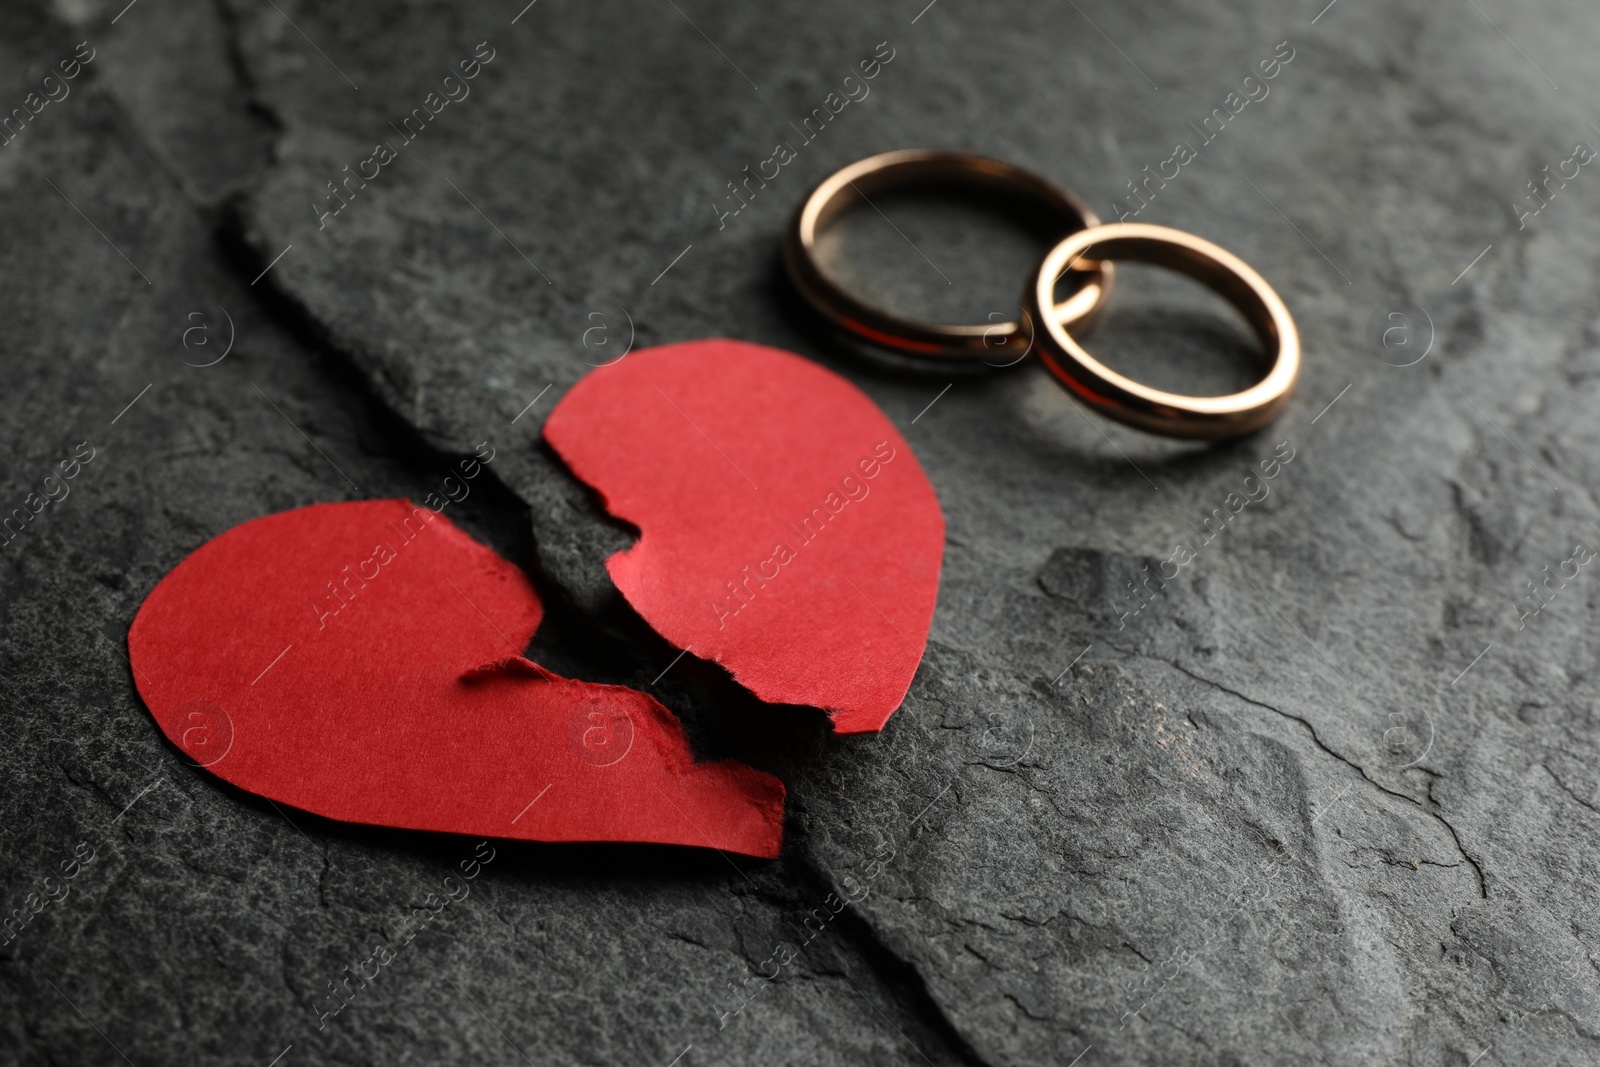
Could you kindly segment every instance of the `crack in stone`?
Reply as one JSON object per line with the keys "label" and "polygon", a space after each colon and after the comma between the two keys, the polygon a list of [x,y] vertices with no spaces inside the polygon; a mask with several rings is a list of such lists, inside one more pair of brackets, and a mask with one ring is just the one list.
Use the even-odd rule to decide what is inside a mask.
{"label": "crack in stone", "polygon": [[1547,761],[1540,764],[1561,789],[1577,803],[1581,806],[1600,815],[1600,808],[1593,803],[1582,798],[1554,771]]}
{"label": "crack in stone", "polygon": [[1488,899],[1484,873],[1478,862],[1467,853],[1456,830],[1441,813],[1429,810],[1423,803],[1415,798],[1387,787],[1378,782],[1359,764],[1342,755],[1323,741],[1315,728],[1307,719],[1248,696],[1223,684],[1197,674],[1177,662],[1154,656],[1144,656],[1172,667],[1195,681],[1232,696],[1248,704],[1265,709],[1302,726],[1307,730],[1314,744],[1325,753],[1354,770],[1367,782],[1381,792],[1406,802],[1440,823],[1449,834],[1457,850],[1473,871],[1480,897]]}
{"label": "crack in stone", "polygon": [[[905,996],[898,998],[902,1008],[916,1015],[924,1026],[944,1043],[948,1051],[970,1067],[991,1067],[963,1035],[930,990],[920,968],[909,958],[894,951],[856,905],[850,905],[837,915],[835,923],[858,957],[868,965],[887,988],[904,990]],[[831,880],[813,857],[800,853],[793,858],[801,876],[813,891],[833,892]]]}

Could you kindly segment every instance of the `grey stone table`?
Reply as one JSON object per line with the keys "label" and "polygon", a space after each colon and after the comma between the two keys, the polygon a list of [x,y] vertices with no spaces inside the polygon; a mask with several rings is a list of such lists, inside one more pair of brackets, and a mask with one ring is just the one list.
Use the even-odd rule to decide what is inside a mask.
{"label": "grey stone table", "polygon": [[[1600,20],[1584,2],[990,3],[757,5],[688,0],[313,4],[300,0],[18,0],[0,9],[0,213],[6,515],[0,623],[0,909],[0,1060],[9,1063],[352,1063],[1577,1064],[1600,1060],[1600,751],[1590,546],[1600,545],[1600,177],[1583,163],[1600,140]],[[533,573],[552,611],[530,654],[561,672],[648,689],[682,717],[701,754],[738,756],[781,776],[791,790],[785,853],[770,864],[665,848],[506,846],[445,924],[418,935],[335,1015],[327,992],[471,851],[472,841],[355,829],[260,801],[183,762],[138,700],[125,656],[127,624],[154,583],[198,544],[247,518],[316,501],[425,494],[482,439],[499,455],[456,519]],[[719,335],[789,348],[851,377],[909,437],[949,519],[944,576],[928,652],[906,703],[880,736],[834,737],[813,709],[757,707],[717,667],[675,654],[620,603],[601,566],[628,539],[539,439],[549,406],[594,363],[633,346]],[[785,295],[775,252],[785,218],[812,182],[858,156],[905,145],[963,148],[1013,160],[1078,190],[1100,213],[1180,226],[1234,249],[1274,282],[1299,319],[1307,361],[1295,402],[1269,431],[1219,447],[1160,441],[1090,417],[1034,369],[944,377],[866,360],[815,330]],[[900,197],[850,217],[827,252],[853,283],[895,306],[965,319],[1010,311],[1039,243],[1004,219],[939,199]],[[1239,378],[1241,330],[1215,303],[1150,271],[1129,270],[1093,343],[1122,367],[1181,389],[1224,389]],[[768,981],[755,976],[832,892],[857,896]],[[781,145],[793,155],[748,202],[729,191]],[[477,57],[469,94],[429,108],[451,66]],[[1178,557],[1178,576],[1135,597],[1132,580]],[[875,79],[844,81],[877,55]]]}

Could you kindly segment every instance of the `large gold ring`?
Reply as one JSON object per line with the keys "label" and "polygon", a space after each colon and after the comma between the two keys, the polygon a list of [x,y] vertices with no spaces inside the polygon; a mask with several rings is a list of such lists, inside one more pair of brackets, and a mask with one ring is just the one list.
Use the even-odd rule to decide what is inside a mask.
{"label": "large gold ring", "polygon": [[[1025,301],[1041,327],[1035,332],[1040,358],[1062,387],[1107,417],[1156,434],[1197,439],[1219,439],[1247,434],[1267,424],[1283,410],[1298,377],[1301,347],[1297,330],[1285,303],[1257,272],[1239,258],[1212,243],[1179,230],[1148,224],[1118,223],[1084,230],[1067,237],[1045,256]],[[1055,308],[1054,294],[1059,280],[1070,270],[1090,273],[1117,258],[1165,267],[1189,276],[1215,291],[1241,311],[1271,358],[1267,372],[1260,382],[1241,392],[1224,396],[1197,397],[1160,391],[1122,376],[1093,358],[1053,316],[1037,314],[1040,308]]]}
{"label": "large gold ring", "polygon": [[[1053,239],[1100,222],[1076,196],[1017,166],[965,153],[904,149],[872,156],[839,170],[818,185],[799,208],[786,233],[784,256],[789,276],[799,292],[824,319],[862,341],[906,355],[947,363],[987,363],[1006,366],[1019,361],[1032,348],[1034,329],[1026,311],[1022,320],[978,325],[945,325],[907,319],[853,297],[827,276],[816,262],[814,251],[818,233],[851,206],[881,192],[911,188],[954,188],[975,192],[1022,215]],[[1111,289],[1113,274],[1110,264],[1085,271],[1085,283],[1064,302],[1047,301],[1050,322],[1075,326],[1087,323]]]}

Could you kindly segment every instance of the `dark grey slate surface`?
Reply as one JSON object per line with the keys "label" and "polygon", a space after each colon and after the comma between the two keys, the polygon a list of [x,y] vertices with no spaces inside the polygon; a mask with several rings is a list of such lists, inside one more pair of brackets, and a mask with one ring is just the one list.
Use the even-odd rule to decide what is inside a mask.
{"label": "dark grey slate surface", "polygon": [[[93,856],[0,953],[0,1060],[23,1063],[329,1062],[746,1063],[1593,1063],[1598,1052],[1594,584],[1586,567],[1525,621],[1527,586],[1599,538],[1596,179],[1587,166],[1519,229],[1527,182],[1592,144],[1600,23],[1585,5],[1276,4],[760,6],[705,3],[358,5],[56,1],[0,11],[0,106],[14,107],[85,39],[96,58],[0,155],[7,511],[86,440],[96,456],[4,551],[0,892],[10,912],[76,854]],[[473,849],[470,841],[357,831],[256,801],[183,764],[141,707],[123,653],[127,622],[158,578],[203,540],[248,517],[313,501],[428,493],[454,455],[488,437],[500,454],[459,521],[535,572],[554,609],[534,651],[557,670],[649,688],[682,715],[702,752],[738,755],[782,775],[791,789],[788,849],[771,865],[662,850],[504,846],[445,928],[425,932],[319,1031],[326,988]],[[905,431],[944,502],[950,539],[930,651],[905,706],[880,737],[833,738],[807,709],[759,709],[692,656],[650,688],[675,653],[618,603],[600,564],[629,539],[543,449],[538,427],[555,399],[632,335],[636,345],[720,335],[791,348],[851,376]],[[1306,376],[1287,414],[1257,438],[1210,448],[1155,440],[1084,416],[1035,369],[953,378],[867,363],[816,332],[789,304],[775,265],[781,224],[810,184],[849,159],[896,146],[964,147],[1017,161],[1072,187],[1104,213],[1181,140],[1199,152],[1137,217],[1197,231],[1251,260],[1292,305],[1306,342]],[[854,281],[899,306],[968,317],[1010,310],[1037,242],[953,204],[905,198],[847,224],[833,249]],[[1234,381],[1237,331],[1213,306],[1131,270],[1093,343],[1149,378],[1196,390]],[[754,201],[718,228],[727,183],[758,162],[883,42],[894,59]],[[321,229],[314,202],[483,43],[494,59]],[[733,991],[833,892],[856,899],[740,1012]],[[1294,58],[1210,145],[1191,129],[1285,40]],[[1209,541],[1201,524],[1279,445],[1294,457]],[[1195,555],[1137,614],[1125,588],[1182,546]],[[1375,347],[1368,324],[1411,305],[1412,349]]]}

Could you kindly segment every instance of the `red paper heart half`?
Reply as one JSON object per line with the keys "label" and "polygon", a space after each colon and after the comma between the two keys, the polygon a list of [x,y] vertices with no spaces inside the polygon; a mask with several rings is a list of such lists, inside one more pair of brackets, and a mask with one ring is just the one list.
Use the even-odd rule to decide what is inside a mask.
{"label": "red paper heart half", "polygon": [[935,494],[909,446],[875,404],[848,381],[795,354],[730,340],[705,340],[644,349],[586,376],[566,394],[545,423],[544,435],[579,479],[599,492],[609,512],[641,530],[636,545],[608,559],[608,573],[629,603],[671,644],[724,665],[742,685],[766,702],[814,705],[829,711],[838,733],[878,731],[903,699],[923,654],[936,600],[944,543],[944,522]]}
{"label": "red paper heart half", "polygon": [[676,717],[643,692],[560,678],[520,656],[542,618],[542,605],[523,572],[431,510],[400,499],[316,505],[248,521],[203,544],[160,582],[143,603],[129,631],[129,651],[139,692],[167,737],[198,763],[244,790],[332,819],[392,827],[555,842],[648,842],[702,846],[770,858],[780,851],[784,789],[780,781],[735,762],[696,764]]}

